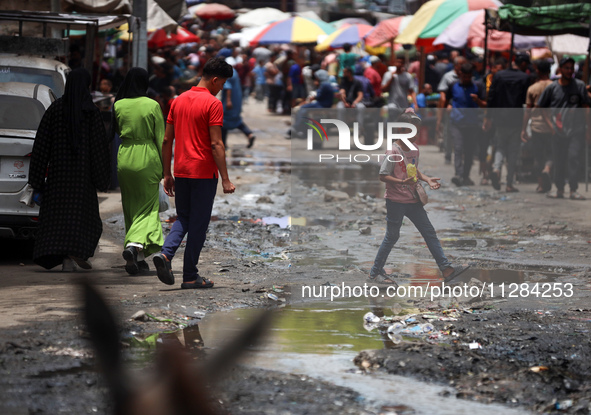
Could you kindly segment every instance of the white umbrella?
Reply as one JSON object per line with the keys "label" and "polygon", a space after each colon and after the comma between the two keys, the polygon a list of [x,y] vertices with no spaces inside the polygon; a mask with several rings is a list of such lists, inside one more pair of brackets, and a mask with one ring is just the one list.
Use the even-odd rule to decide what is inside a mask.
{"label": "white umbrella", "polygon": [[260,8],[248,12],[236,18],[234,22],[238,25],[244,27],[253,27],[263,25],[274,21],[286,19],[290,17],[290,14],[281,11],[277,9],[268,7]]}
{"label": "white umbrella", "polygon": [[[253,39],[263,30],[267,28],[269,24],[265,24],[265,25],[247,28],[245,28],[240,32],[229,34],[228,37],[230,40],[239,42],[241,47],[248,47]],[[267,50],[269,49],[263,48]]]}

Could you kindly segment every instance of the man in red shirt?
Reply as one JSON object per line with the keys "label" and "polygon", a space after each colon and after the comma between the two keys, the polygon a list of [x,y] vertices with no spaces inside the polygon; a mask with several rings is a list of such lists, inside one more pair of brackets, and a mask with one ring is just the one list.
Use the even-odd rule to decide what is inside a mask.
{"label": "man in red shirt", "polygon": [[[176,196],[176,207],[178,218],[167,237],[160,253],[153,256],[158,278],[164,283],[170,285],[174,284],[171,262],[185,235],[188,234],[184,257],[182,289],[213,287],[213,282],[199,275],[197,267],[201,250],[205,241],[218,182],[218,171],[221,176],[224,193],[233,193],[235,189],[228,176],[225,158],[225,150],[222,140],[221,129],[223,122],[223,105],[215,96],[222,88],[227,78],[233,76],[233,68],[222,58],[212,58],[204,65],[202,77],[198,85],[175,99],[170,107],[162,150],[164,173],[164,189],[169,196]],[[174,172],[174,179],[171,172],[172,148],[176,137]]]}
{"label": "man in red shirt", "polygon": [[381,90],[382,76],[378,73],[377,68],[381,60],[376,56],[371,56],[370,60],[371,66],[367,67],[364,72],[364,76],[369,80],[373,88],[376,97],[380,97],[382,92]]}

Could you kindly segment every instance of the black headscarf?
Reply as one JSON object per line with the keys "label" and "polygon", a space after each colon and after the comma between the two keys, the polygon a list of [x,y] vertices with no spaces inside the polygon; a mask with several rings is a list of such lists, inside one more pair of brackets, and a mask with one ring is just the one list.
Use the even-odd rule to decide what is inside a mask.
{"label": "black headscarf", "polygon": [[68,133],[73,149],[77,151],[80,139],[82,135],[82,123],[83,111],[92,111],[97,109],[93,102],[89,89],[91,82],[91,77],[88,71],[83,68],[79,68],[73,70],[68,74],[63,97],[64,109],[64,115]]}
{"label": "black headscarf", "polygon": [[[133,67],[128,72],[124,80],[117,93],[114,103],[121,99],[132,98],[146,96],[149,84],[149,77],[148,73],[145,69],[138,67]],[[113,104],[112,115],[111,136],[113,139],[117,132],[118,127]]]}

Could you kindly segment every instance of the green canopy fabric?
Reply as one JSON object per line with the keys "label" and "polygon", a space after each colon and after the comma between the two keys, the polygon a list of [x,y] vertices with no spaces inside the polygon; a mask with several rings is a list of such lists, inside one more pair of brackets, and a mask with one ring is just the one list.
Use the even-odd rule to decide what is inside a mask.
{"label": "green canopy fabric", "polygon": [[525,35],[543,35],[547,36],[563,34],[574,34],[589,37],[589,28],[591,16],[591,4],[575,3],[577,4],[564,4],[552,6],[534,7],[527,7],[512,5],[505,5],[501,7],[496,11],[492,10],[487,10],[492,18],[494,29],[505,31],[512,31],[516,34]]}

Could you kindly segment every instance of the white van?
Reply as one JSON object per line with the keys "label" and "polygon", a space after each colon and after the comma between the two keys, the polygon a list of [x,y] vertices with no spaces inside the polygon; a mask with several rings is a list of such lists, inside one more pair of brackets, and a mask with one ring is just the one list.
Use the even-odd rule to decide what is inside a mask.
{"label": "white van", "polygon": [[0,83],[11,82],[20,82],[47,85],[58,98],[62,96],[65,90],[66,76],[71,69],[65,64],[56,60],[24,55],[6,54],[0,54]]}
{"label": "white van", "polygon": [[24,239],[33,238],[37,228],[39,211],[39,207],[29,207],[19,202],[28,182],[30,158],[38,126],[46,110],[56,98],[52,90],[45,85],[39,84],[9,82],[0,84],[0,237]]}

